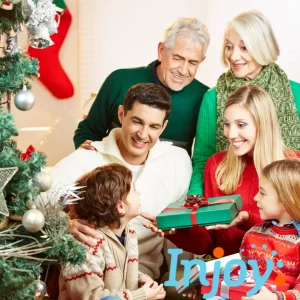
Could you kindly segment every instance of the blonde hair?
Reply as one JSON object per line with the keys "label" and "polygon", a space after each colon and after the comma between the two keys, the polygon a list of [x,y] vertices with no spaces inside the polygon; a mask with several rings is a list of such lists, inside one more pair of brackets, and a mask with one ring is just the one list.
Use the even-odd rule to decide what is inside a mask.
{"label": "blonde hair", "polygon": [[225,31],[223,43],[222,54],[222,62],[225,66],[229,65],[225,57],[226,37],[228,30],[231,28],[235,30],[243,41],[249,53],[254,60],[261,65],[267,65],[271,63],[275,62],[280,54],[280,49],[271,25],[268,19],[261,13],[257,11],[248,11],[242,13],[238,15],[229,22],[227,27]]}
{"label": "blonde hair", "polygon": [[288,214],[296,221],[300,221],[300,159],[290,159],[288,160],[282,160],[273,162],[265,167],[262,171],[262,176],[266,178],[270,182],[272,186],[275,190],[277,194],[279,199],[282,203]]}
{"label": "blonde hair", "polygon": [[209,45],[210,40],[210,36],[207,28],[204,24],[200,23],[198,19],[185,17],[178,18],[164,30],[163,41],[167,50],[173,47],[175,43],[176,36],[184,36],[188,38],[195,43],[201,44],[203,48],[203,54],[204,56]]}
{"label": "blonde hair", "polygon": [[[262,169],[268,164],[276,160],[283,159],[287,157],[295,157],[295,154],[284,145],[282,140],[274,104],[270,96],[265,90],[258,86],[254,85],[247,85],[239,88],[230,95],[225,106],[225,110],[232,105],[239,105],[249,111],[254,120],[256,128],[256,139],[253,154],[254,165],[259,176],[260,176]],[[227,194],[230,194],[234,192],[240,183],[246,160],[247,155],[241,156],[235,156],[231,145],[230,144],[227,154],[216,170],[216,180],[219,188]]]}

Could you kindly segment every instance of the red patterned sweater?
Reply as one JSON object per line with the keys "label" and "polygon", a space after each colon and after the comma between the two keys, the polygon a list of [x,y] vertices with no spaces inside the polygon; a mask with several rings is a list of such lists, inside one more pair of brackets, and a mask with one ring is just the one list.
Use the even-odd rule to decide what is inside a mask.
{"label": "red patterned sweater", "polygon": [[86,259],[82,265],[72,266],[69,264],[63,266],[60,276],[60,300],[82,299],[99,300],[106,296],[117,296],[124,300],[146,300],[145,291],[139,287],[139,281],[146,281],[152,279],[148,276],[143,274],[138,271],[138,245],[135,231],[131,229],[126,228],[125,246],[123,246],[115,235],[107,226],[99,229],[102,237],[98,241],[97,245],[93,248],[87,248],[86,253]]}
{"label": "red patterned sweater", "polygon": [[[244,236],[240,250],[241,257],[246,261],[251,260],[255,260],[259,262],[261,274],[265,273],[266,267],[266,259],[272,259],[274,267],[269,279],[274,280],[279,275],[284,275],[286,282],[290,284],[291,290],[284,293],[277,292],[278,299],[282,299],[291,300],[300,299],[300,240],[299,236],[300,224],[298,221],[298,230],[293,225],[277,226],[267,221],[263,226],[254,226]],[[284,266],[277,265],[278,261],[282,262]]]}
{"label": "red patterned sweater", "polygon": [[[242,177],[241,183],[233,194],[240,194],[242,201],[242,210],[249,212],[249,221],[240,227],[233,227],[226,230],[208,231],[203,227],[196,227],[178,230],[176,234],[172,236],[165,236],[169,239],[177,246],[184,250],[198,254],[212,254],[213,249],[216,247],[222,247],[225,252],[225,256],[230,255],[238,252],[241,242],[246,231],[256,224],[262,224],[254,197],[258,191],[258,176],[252,158],[248,155],[247,158],[246,165]],[[215,179],[215,173],[218,166],[226,154],[226,151],[217,153],[209,158],[206,164],[204,175],[204,193],[205,197],[214,197],[223,196],[226,194],[219,189]]]}

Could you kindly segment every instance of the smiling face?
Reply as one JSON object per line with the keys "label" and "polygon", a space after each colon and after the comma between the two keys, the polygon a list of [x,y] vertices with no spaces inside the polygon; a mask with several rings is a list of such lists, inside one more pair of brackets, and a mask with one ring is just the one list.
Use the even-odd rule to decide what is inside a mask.
{"label": "smiling face", "polygon": [[224,135],[229,141],[232,146],[233,151],[235,155],[240,156],[247,154],[252,156],[255,147],[257,132],[255,121],[251,113],[246,109],[242,106],[238,104],[233,104],[226,108],[224,114]]}
{"label": "smiling face", "polygon": [[156,143],[167,124],[167,121],[164,121],[166,115],[166,111],[151,107],[142,103],[135,101],[131,110],[128,110],[126,114],[125,114],[123,106],[119,106],[118,114],[121,125],[122,123],[121,137],[118,142],[118,146],[122,156],[127,163],[134,165],[140,165],[144,163],[150,150]]}
{"label": "smiling face", "polygon": [[279,198],[275,190],[269,181],[265,177],[261,177],[259,181],[259,190],[258,194],[253,198],[257,203],[259,210],[260,216],[262,220],[277,220],[281,226],[290,222],[294,219],[290,217]]}
{"label": "smiling face", "polygon": [[189,84],[195,77],[198,68],[200,64],[204,59],[203,52],[203,48],[201,44],[195,42],[189,38],[185,36],[177,36],[175,40],[174,46],[171,48],[166,48],[164,43],[159,43],[158,50],[158,59],[161,63],[157,66],[157,74],[160,81],[167,87],[174,91],[179,91]]}
{"label": "smiling face", "polygon": [[251,80],[255,78],[259,75],[262,70],[263,66],[258,63],[252,58],[247,49],[243,41],[237,32],[233,28],[229,28],[225,37],[225,56],[235,77],[239,78],[243,78],[246,80]]}

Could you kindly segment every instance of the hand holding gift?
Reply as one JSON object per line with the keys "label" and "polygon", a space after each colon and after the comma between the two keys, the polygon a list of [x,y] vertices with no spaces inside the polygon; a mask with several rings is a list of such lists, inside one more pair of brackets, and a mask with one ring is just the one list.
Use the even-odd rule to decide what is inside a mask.
{"label": "hand holding gift", "polygon": [[153,232],[158,234],[161,238],[162,237],[165,235],[174,235],[176,232],[175,228],[169,229],[171,230],[166,230],[164,231],[158,228],[157,224],[156,217],[152,216],[149,214],[145,212],[143,212],[139,215],[146,219],[150,221],[152,223],[144,222],[143,225],[144,227],[149,229]]}
{"label": "hand holding gift", "polygon": [[208,230],[212,230],[227,229],[231,227],[237,226],[242,224],[246,222],[249,218],[249,213],[246,211],[240,211],[236,217],[234,218],[230,224],[218,224],[210,226],[206,226],[207,231]]}
{"label": "hand holding gift", "polygon": [[245,297],[247,296],[242,297],[241,300],[267,300],[265,299],[272,300],[277,300],[278,298],[276,294],[272,292],[267,288],[264,285],[260,290],[260,292],[255,295],[254,295],[250,297]]}

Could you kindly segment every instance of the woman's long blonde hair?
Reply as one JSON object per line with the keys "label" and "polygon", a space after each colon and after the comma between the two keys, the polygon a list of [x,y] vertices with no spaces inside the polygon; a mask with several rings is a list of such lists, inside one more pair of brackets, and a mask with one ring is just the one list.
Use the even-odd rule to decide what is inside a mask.
{"label": "woman's long blonde hair", "polygon": [[[230,95],[225,106],[225,110],[232,105],[236,105],[237,104],[248,110],[254,119],[256,127],[256,140],[253,153],[254,164],[259,177],[260,176],[262,169],[267,165],[274,161],[290,157],[295,157],[294,152],[286,148],[282,140],[275,107],[270,96],[265,90],[258,86],[254,85],[248,85],[239,88]],[[225,194],[232,194],[241,183],[242,174],[245,166],[246,156],[235,156],[231,145],[230,144],[227,154],[216,170],[216,180],[219,187]]]}
{"label": "woman's long blonde hair", "polygon": [[262,171],[262,176],[266,178],[270,182],[272,186],[275,190],[277,194],[279,199],[282,203],[288,214],[296,221],[300,221],[300,159],[290,159],[286,160],[277,161],[273,162],[265,167]]}

